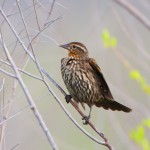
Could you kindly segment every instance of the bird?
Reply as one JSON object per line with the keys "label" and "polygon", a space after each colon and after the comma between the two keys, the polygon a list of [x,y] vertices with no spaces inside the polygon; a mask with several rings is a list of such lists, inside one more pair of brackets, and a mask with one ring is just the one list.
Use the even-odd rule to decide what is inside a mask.
{"label": "bird", "polygon": [[129,107],[125,106],[114,100],[110,90],[102,72],[100,68],[94,59],[89,57],[89,53],[85,45],[79,42],[70,42],[70,43],[62,45],[60,45],[60,47],[66,49],[68,52],[68,56],[64,58],[61,59],[61,72],[63,80],[69,92],[69,94],[65,96],[67,102],[68,104],[72,97],[74,101],[74,102],[79,103],[81,104],[84,109],[85,109],[84,103],[85,104],[86,104],[90,107],[89,115],[84,117],[83,120],[85,120],[84,124],[88,124],[89,118],[90,120],[91,114],[92,106],[101,107],[107,110],[110,109],[114,111],[116,110],[118,111],[122,111],[127,113],[133,111]]}

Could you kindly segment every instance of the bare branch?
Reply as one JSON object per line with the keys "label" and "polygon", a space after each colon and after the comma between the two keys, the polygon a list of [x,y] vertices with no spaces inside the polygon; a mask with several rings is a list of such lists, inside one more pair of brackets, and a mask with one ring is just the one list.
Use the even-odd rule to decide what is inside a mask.
{"label": "bare branch", "polygon": [[55,2],[56,4],[66,9],[68,9],[68,8],[61,4],[62,3]]}
{"label": "bare branch", "polygon": [[53,0],[52,4],[50,8],[50,10],[48,16],[46,20],[49,20],[47,19],[51,16],[54,6],[56,0]]}
{"label": "bare branch", "polygon": [[60,100],[57,96],[53,91],[49,85],[44,81],[44,82],[48,89],[50,93],[51,93],[58,103],[63,110],[73,123],[85,134],[94,141],[98,143],[98,144],[105,145],[105,142],[100,141],[95,138],[88,133],[85,129],[81,127],[71,115],[67,110]]}
{"label": "bare branch", "polygon": [[115,2],[125,9],[136,18],[148,29],[150,30],[150,20],[143,15],[139,10],[128,2],[129,1],[123,0],[112,0]]}
{"label": "bare branch", "polygon": [[16,76],[21,87],[27,99],[29,104],[30,104],[31,109],[33,112],[35,116],[39,122],[39,123],[43,130],[49,142],[54,150],[58,150],[58,148],[51,134],[44,121],[43,120],[43,119],[36,106],[35,103],[32,98],[25,84],[24,83],[24,82],[21,77],[13,60],[10,55],[8,50],[4,42],[3,43],[3,47],[6,55],[10,63],[11,64]]}
{"label": "bare branch", "polygon": [[17,77],[15,75],[8,72],[0,68],[0,72],[1,72],[12,78],[16,78],[17,80]]}
{"label": "bare branch", "polygon": [[[106,141],[104,142],[100,141],[96,139],[92,136],[84,129],[79,125],[71,115],[66,109],[64,106],[52,90],[46,82],[45,80],[40,80],[43,81],[45,83],[48,88],[49,92],[50,91],[61,107],[67,115],[80,130],[90,138],[99,144],[104,145],[108,147],[109,144],[107,139],[105,138],[104,134],[99,132],[93,124],[89,121],[89,124],[96,132],[97,133]],[[65,91],[54,81],[44,69],[42,69],[42,71],[49,79],[61,92],[64,96],[66,95]],[[80,113],[83,118],[84,116],[84,115],[75,103],[74,104],[72,100],[71,103],[76,110]],[[19,114],[21,113],[19,112],[16,113],[2,122],[0,124],[1,125],[10,119],[14,117]],[[28,107],[27,105],[24,109]]]}
{"label": "bare branch", "polygon": [[38,27],[39,31],[40,29],[40,25],[39,24],[37,12],[35,6],[35,0],[33,0],[33,6],[34,10],[37,23]]}
{"label": "bare branch", "polygon": [[[37,79],[41,81],[42,81],[44,80],[28,72],[21,69],[17,67],[18,70],[23,73],[33,78]],[[0,63],[1,62],[11,67],[12,67],[11,64],[8,63],[0,59]],[[5,71],[2,73],[6,72],[5,75],[7,72],[6,71],[2,69],[2,71],[1,70],[0,68],[1,73],[3,71]],[[9,72],[8,74],[10,74]]]}
{"label": "bare branch", "polygon": [[[98,131],[98,129],[94,126],[92,122],[90,120],[88,123],[95,132],[102,138],[104,138],[102,139],[106,142],[102,142],[100,141],[98,142],[91,137],[93,136],[90,136],[85,132],[84,131],[79,125],[77,126],[76,121],[74,122],[74,120],[71,116],[70,118],[71,115],[69,114],[68,116],[67,110],[66,110],[64,106],[63,108],[63,104],[59,102],[59,100],[55,94],[55,93],[52,92],[52,89],[50,89],[49,85],[48,88],[54,97],[62,108],[67,115],[74,123],[79,129],[89,137],[96,142],[109,148],[109,150],[113,150],[114,148],[109,144],[108,140],[103,133]],[[43,69],[42,70],[43,72],[54,85],[59,89],[61,93],[65,96],[67,95],[64,90],[60,87],[58,83],[52,79],[48,73]],[[84,117],[85,115],[83,113],[76,104],[77,103],[75,103],[71,100],[70,102],[74,108],[78,111],[81,116]]]}
{"label": "bare branch", "polygon": [[[23,23],[24,24],[26,33],[31,47],[32,51],[35,61],[37,67],[40,71],[40,68],[37,60],[36,59],[33,47],[31,43],[31,42],[28,31],[26,23],[23,17],[23,16],[20,6],[18,2],[18,0],[16,0],[17,2],[17,3],[19,10]],[[43,77],[43,76],[41,72],[40,72],[42,79]],[[36,13],[36,12],[35,11],[35,13]]]}
{"label": "bare branch", "polygon": [[[0,146],[0,150],[1,150],[3,146],[5,149],[5,137],[6,123],[4,123],[1,127],[0,142],[1,143]],[[3,121],[6,117],[7,118],[8,115],[10,111],[11,105],[10,100],[9,100],[7,105],[8,105],[7,109],[4,113],[4,109],[1,110],[2,115],[2,119]],[[14,96],[15,90],[15,83],[14,81],[14,85],[12,89],[12,94],[13,92],[12,96]],[[3,91],[3,101],[2,105],[4,106],[4,88]]]}
{"label": "bare branch", "polygon": [[21,109],[20,110],[9,117],[5,117],[5,118],[1,123],[0,121],[0,126],[1,126],[8,121],[13,118],[20,114],[26,109],[30,107],[30,105],[27,105]]}
{"label": "bare branch", "polygon": [[29,48],[32,42],[39,36],[42,31],[43,31],[51,25],[56,21],[62,18],[63,17],[59,17],[51,21],[46,23],[45,25],[44,23],[44,27],[32,38],[31,42],[28,46],[28,48]]}
{"label": "bare branch", "polygon": [[[99,144],[106,146],[111,150],[112,150],[112,146],[110,145],[108,141],[105,137],[103,133],[99,132],[96,128],[91,122],[92,121],[89,121],[89,125],[94,129],[94,132],[95,130],[97,134],[103,138],[105,142],[100,141],[95,138],[92,136],[84,129],[79,125],[71,115],[66,109],[62,103],[56,95],[51,88],[47,83],[45,80],[44,76],[43,79],[43,81],[47,87],[49,91],[53,96],[61,107],[66,114],[75,125],[85,134],[94,141],[98,143]],[[53,80],[43,68],[39,66],[38,69],[40,68],[40,70],[39,71],[44,73],[48,78],[49,76],[50,81],[52,81],[53,85],[54,83],[56,87],[62,92],[65,97],[66,95],[66,94],[62,88]],[[71,100],[72,107],[73,105],[75,109],[79,112],[82,117],[84,117],[85,116],[75,103],[72,101]],[[36,59],[35,61],[37,61]]]}
{"label": "bare branch", "polygon": [[5,78],[3,78],[2,84],[0,88],[0,92],[3,90],[5,81]]}
{"label": "bare branch", "polygon": [[[113,149],[111,145],[109,144],[107,139],[105,138],[104,134],[98,131],[94,125],[90,122],[89,123],[89,124],[97,134],[103,138],[104,142],[100,141],[96,139],[92,136],[84,129],[79,125],[71,115],[66,109],[62,103],[58,98],[54,92],[53,92],[51,88],[47,83],[45,80],[45,78],[43,78],[43,81],[47,87],[49,91],[53,96],[56,100],[63,110],[74,124],[85,134],[93,140],[98,143],[106,146],[111,150]],[[29,56],[36,64],[39,71],[44,73],[44,72],[42,68],[35,58],[35,54],[32,55],[21,40],[21,39],[13,27],[4,13],[2,9],[0,9],[1,12],[3,17],[4,17],[6,21],[12,30],[14,34],[20,43],[23,48]],[[33,107],[31,107],[34,112],[35,110],[35,104],[32,104],[32,96],[31,98],[30,94],[26,88],[21,78],[18,71],[19,71],[16,66],[15,67],[12,60],[11,64],[18,78],[19,76],[18,80],[22,88],[25,93],[27,98],[28,98],[29,104]],[[50,25],[57,20],[61,18],[58,18],[54,20],[47,24],[47,22],[44,26],[41,31],[38,32],[31,41],[29,39],[30,43],[28,47],[30,46],[36,37],[38,37],[38,35]],[[63,95],[67,95],[66,94],[60,86],[51,78],[51,80],[55,85],[63,94]],[[82,115],[80,116],[84,116],[84,115],[80,109],[71,101],[71,103],[76,110]],[[9,54],[10,60],[11,60],[11,56]],[[6,50],[4,51],[8,52],[6,48]],[[32,52],[34,53],[34,49]],[[8,54],[10,53],[6,54],[8,55]]]}
{"label": "bare branch", "polygon": [[12,147],[11,150],[13,150],[21,144],[22,143],[18,143]]}

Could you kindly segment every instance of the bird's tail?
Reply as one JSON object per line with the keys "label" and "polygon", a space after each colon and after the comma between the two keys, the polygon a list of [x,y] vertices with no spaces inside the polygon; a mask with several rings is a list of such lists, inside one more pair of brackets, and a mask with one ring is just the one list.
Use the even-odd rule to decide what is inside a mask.
{"label": "bird's tail", "polygon": [[110,100],[104,100],[95,104],[97,107],[103,107],[105,109],[110,109],[114,111],[116,110],[126,112],[130,112],[133,110],[129,108],[113,100],[114,101]]}

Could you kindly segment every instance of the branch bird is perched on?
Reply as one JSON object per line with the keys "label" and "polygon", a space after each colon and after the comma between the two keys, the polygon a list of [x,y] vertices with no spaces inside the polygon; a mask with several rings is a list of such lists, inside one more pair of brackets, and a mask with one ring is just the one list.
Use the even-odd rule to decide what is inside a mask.
{"label": "branch bird is perched on", "polygon": [[105,80],[102,73],[100,68],[97,64],[95,60],[89,57],[87,48],[81,43],[77,42],[71,42],[71,43],[59,46],[61,47],[68,50],[68,57],[62,59],[61,62],[61,69],[62,77],[70,94],[66,98],[67,102],[69,102],[69,100],[68,99],[72,97],[75,102],[80,102],[84,108],[84,103],[86,103],[90,108],[89,116],[85,117],[86,123],[90,117],[92,106],[94,105],[98,107],[102,107],[105,109],[117,110],[120,111],[129,112],[132,110],[131,109],[115,101]]}

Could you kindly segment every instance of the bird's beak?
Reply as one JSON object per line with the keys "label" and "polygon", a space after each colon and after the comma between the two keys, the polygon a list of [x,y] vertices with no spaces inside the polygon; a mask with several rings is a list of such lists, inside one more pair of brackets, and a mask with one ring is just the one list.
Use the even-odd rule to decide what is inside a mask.
{"label": "bird's beak", "polygon": [[65,49],[69,50],[70,48],[69,44],[66,44],[58,46],[61,47]]}

